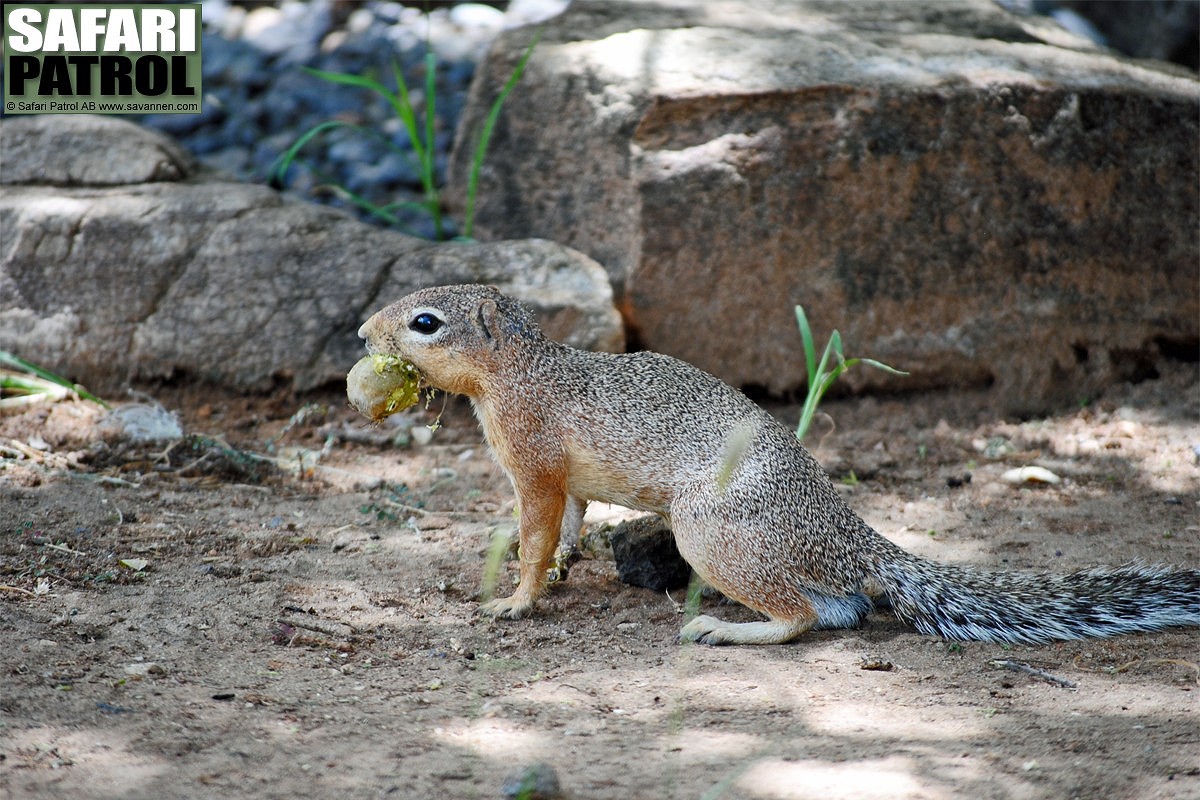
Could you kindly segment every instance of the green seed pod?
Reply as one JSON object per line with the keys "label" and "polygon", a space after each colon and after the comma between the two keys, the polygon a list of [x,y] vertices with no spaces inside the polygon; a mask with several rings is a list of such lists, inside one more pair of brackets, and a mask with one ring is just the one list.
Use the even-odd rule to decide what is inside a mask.
{"label": "green seed pod", "polygon": [[347,375],[347,394],[350,404],[363,415],[374,421],[379,421],[390,415],[409,408],[418,402],[421,379],[419,371],[412,364],[394,356],[376,354],[366,356],[359,360]]}

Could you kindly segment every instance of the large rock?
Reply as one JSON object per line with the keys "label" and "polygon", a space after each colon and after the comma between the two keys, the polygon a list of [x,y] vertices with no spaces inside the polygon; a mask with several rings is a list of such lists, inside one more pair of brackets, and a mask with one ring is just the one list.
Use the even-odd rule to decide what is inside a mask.
{"label": "large rock", "polygon": [[[866,369],[850,373],[851,381],[885,381],[890,388],[993,385],[998,408],[1027,411],[1080,401],[1116,381],[1149,377],[1169,358],[1195,359],[1200,348],[1200,296],[1196,284],[1200,81],[1178,67],[1111,56],[1041,19],[1015,17],[987,0],[706,3],[579,1],[546,25],[524,76],[503,107],[483,172],[477,229],[485,237],[546,236],[588,253],[610,270],[626,320],[641,345],[685,358],[732,382],[784,393],[803,385],[805,374],[792,306],[803,303],[820,339],[839,327],[852,355],[868,355],[913,371],[905,381]],[[462,186],[479,121],[534,33],[520,28],[502,35],[477,75],[452,164],[452,181]]]}
{"label": "large rock", "polygon": [[[171,139],[154,131],[132,125],[101,121],[87,115],[48,115],[26,118],[3,129],[2,149],[3,165],[0,171],[0,183],[8,185],[33,184],[56,186],[110,186],[165,181],[178,181],[196,169],[196,162]],[[99,134],[104,149],[100,150],[88,140]]]}
{"label": "large rock", "polygon": [[435,244],[366,226],[340,212],[289,199],[269,189],[202,172],[168,140],[126,122],[103,117],[29,117],[0,122],[4,185],[0,202],[0,346],[100,391],[115,391],[133,381],[186,375],[242,389],[264,389],[284,380],[301,390],[341,379],[363,350],[355,330],[374,310],[420,287],[461,282],[494,283],[524,299],[536,309],[549,335],[585,348],[621,350],[625,339],[605,271],[585,255],[546,241],[506,241],[483,244]]}

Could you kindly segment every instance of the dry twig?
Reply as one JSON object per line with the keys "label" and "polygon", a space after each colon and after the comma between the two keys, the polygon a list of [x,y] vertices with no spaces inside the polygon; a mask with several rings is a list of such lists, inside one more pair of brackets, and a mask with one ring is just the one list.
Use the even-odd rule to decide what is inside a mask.
{"label": "dry twig", "polygon": [[1017,672],[1024,673],[1061,687],[1073,689],[1077,688],[1077,684],[1065,679],[1023,663],[1005,659],[995,659],[988,662],[993,666],[1011,670]]}

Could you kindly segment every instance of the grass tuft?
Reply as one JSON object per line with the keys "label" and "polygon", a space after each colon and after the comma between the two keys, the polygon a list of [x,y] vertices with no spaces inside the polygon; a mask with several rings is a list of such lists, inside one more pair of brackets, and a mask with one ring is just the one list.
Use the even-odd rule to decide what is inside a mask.
{"label": "grass tuft", "polygon": [[[305,72],[334,84],[369,91],[386,101],[403,126],[421,184],[421,200],[378,205],[329,178],[299,159],[302,152],[316,139],[333,130],[345,128],[382,140],[391,149],[408,158],[407,152],[376,131],[340,120],[329,120],[316,125],[301,134],[292,145],[278,157],[268,175],[268,183],[275,188],[285,187],[288,171],[296,164],[304,165],[325,182],[327,190],[386,224],[399,227],[402,223],[398,211],[414,211],[428,215],[434,226],[434,240],[442,241],[447,238],[447,228],[437,176],[435,139],[437,58],[433,52],[427,50],[424,59],[424,114],[419,114],[402,71],[396,61],[392,62],[392,76],[396,87],[394,91],[372,77],[303,67]],[[513,72],[490,108],[473,151],[461,238],[469,240],[472,236],[480,170],[497,120],[503,104],[518,83],[540,37],[540,32],[525,51]]]}
{"label": "grass tuft", "polygon": [[0,409],[11,409],[23,407],[37,402],[62,400],[74,396],[97,403],[107,410],[110,406],[104,401],[77,384],[6,351],[0,351]]}
{"label": "grass tuft", "polygon": [[[854,366],[862,364],[896,375],[905,376],[909,374],[876,360],[867,358],[845,358],[840,333],[834,329],[823,351],[821,359],[817,362],[814,337],[802,306],[796,304],[795,312],[801,336],[807,372],[807,392],[796,434],[801,441],[805,438],[819,404],[826,393],[841,375]],[[830,367],[831,356],[835,363]]]}

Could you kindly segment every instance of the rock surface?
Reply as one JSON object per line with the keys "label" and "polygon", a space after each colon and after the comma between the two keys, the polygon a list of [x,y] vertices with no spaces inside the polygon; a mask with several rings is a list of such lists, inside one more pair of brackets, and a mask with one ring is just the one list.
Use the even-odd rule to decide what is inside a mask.
{"label": "rock surface", "polygon": [[7,185],[38,184],[54,186],[108,186],[180,180],[196,166],[193,159],[167,136],[141,127],[120,126],[121,134],[104,137],[105,151],[99,152],[91,147],[80,147],[80,143],[99,130],[119,130],[113,126],[84,115],[45,115],[23,118],[19,124],[4,127],[3,158],[0,182]]}
{"label": "rock surface", "polygon": [[[626,320],[642,346],[680,356],[732,382],[785,393],[803,386],[805,373],[792,305],[803,303],[820,341],[838,327],[851,355],[871,356],[913,372],[907,380],[869,370],[847,373],[852,384],[911,390],[934,386],[990,386],[998,409],[1027,412],[1078,402],[1119,381],[1151,378],[1167,358],[1195,359],[1200,349],[1200,295],[1196,290],[1200,80],[1177,67],[1110,56],[1043,19],[1017,17],[984,0],[925,3],[784,2],[677,4],[579,1],[546,25],[524,77],[505,105],[483,170],[477,231],[484,237],[543,236],[585,251],[610,270]],[[534,33],[518,29],[503,34],[478,72],[461,130],[474,130]],[[470,149],[460,143],[451,162],[451,181],[463,185]]]}
{"label": "rock surface", "polygon": [[[26,117],[0,122],[4,187],[0,197],[0,347],[98,390],[112,392],[134,381],[185,375],[242,389],[261,390],[283,382],[301,390],[341,379],[363,351],[355,330],[374,310],[422,286],[462,282],[492,282],[531,303],[550,336],[584,347],[614,350],[623,347],[624,337],[604,270],[589,258],[549,241],[509,241],[481,244],[436,244],[363,225],[341,212],[296,201],[261,186],[238,183],[214,173],[199,170],[164,137],[107,117]],[[37,146],[53,140],[51,151]]]}

